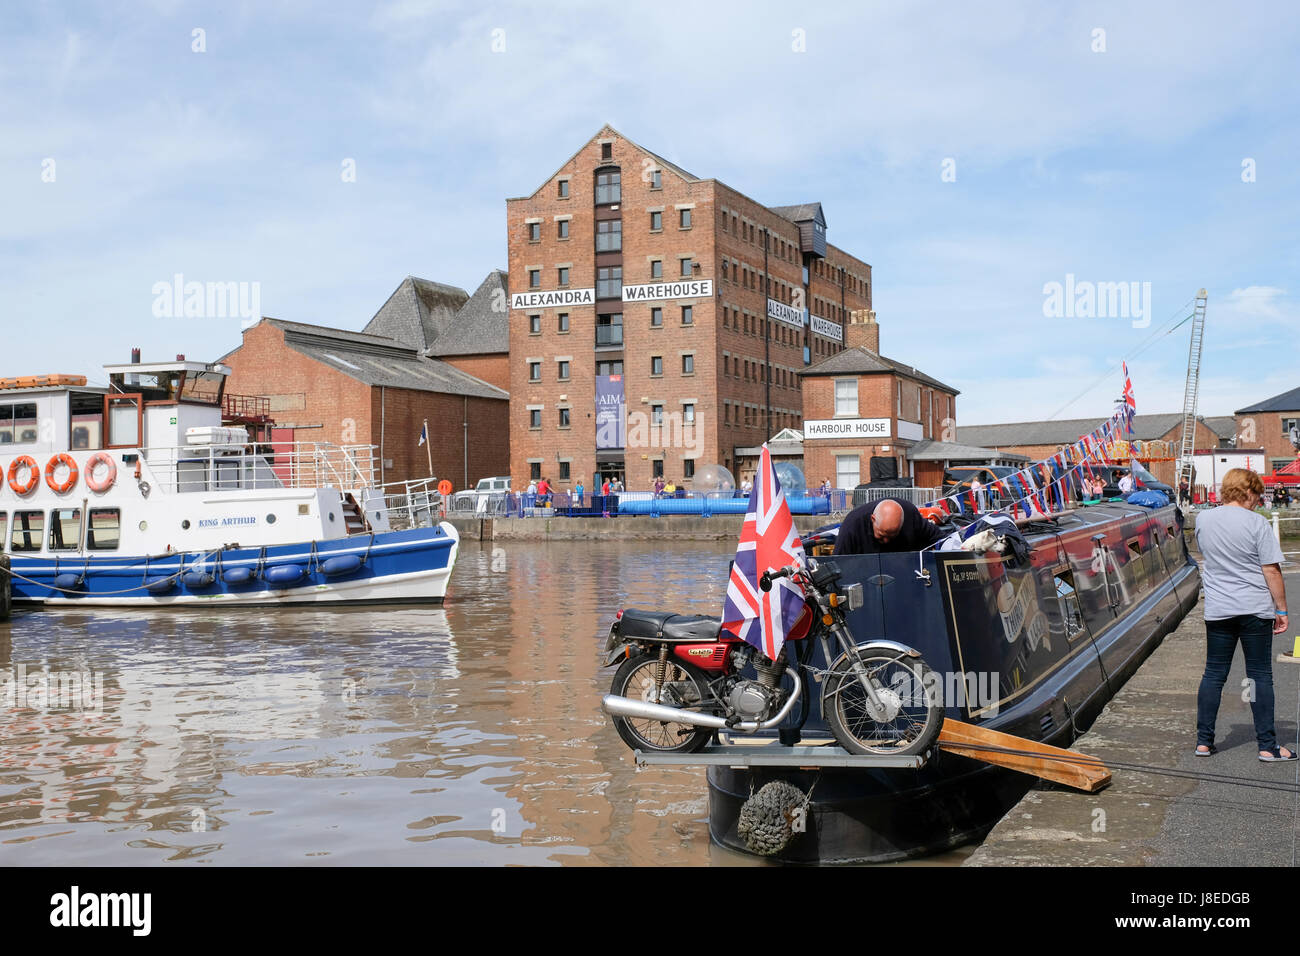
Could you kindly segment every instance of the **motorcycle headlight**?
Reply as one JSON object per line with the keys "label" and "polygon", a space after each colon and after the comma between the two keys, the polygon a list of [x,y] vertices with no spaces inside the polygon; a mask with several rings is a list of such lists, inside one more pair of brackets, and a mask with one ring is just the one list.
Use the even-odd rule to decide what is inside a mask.
{"label": "motorcycle headlight", "polygon": [[863,602],[863,586],[860,582],[849,585],[843,589],[846,600],[850,611],[856,610],[862,606]]}

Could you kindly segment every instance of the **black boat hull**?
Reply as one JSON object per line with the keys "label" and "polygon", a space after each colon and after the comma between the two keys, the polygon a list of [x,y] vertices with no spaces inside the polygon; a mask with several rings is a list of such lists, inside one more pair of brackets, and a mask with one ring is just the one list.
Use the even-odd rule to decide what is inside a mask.
{"label": "black boat hull", "polygon": [[[934,670],[948,677],[969,672],[972,665],[998,668],[997,700],[949,700],[948,717],[1058,746],[1068,746],[1088,728],[1128,678],[1195,605],[1199,597],[1199,570],[1187,552],[1180,517],[1172,506],[1155,510],[1108,504],[1063,521],[1060,533],[1032,535],[1032,564],[1020,570],[994,556],[980,559],[964,553],[891,555],[838,558],[846,580],[863,580],[869,600],[850,622],[858,641],[885,636],[918,647]],[[981,838],[1036,783],[1036,778],[968,758],[939,753],[921,770],[885,770],[709,767],[710,836],[716,844],[748,854],[737,828],[740,810],[753,792],[771,780],[785,780],[812,794],[805,827],[773,861],[797,864],[885,863],[940,852]],[[803,737],[820,736],[824,724],[816,707],[803,729]],[[980,588],[997,592],[981,602]]]}

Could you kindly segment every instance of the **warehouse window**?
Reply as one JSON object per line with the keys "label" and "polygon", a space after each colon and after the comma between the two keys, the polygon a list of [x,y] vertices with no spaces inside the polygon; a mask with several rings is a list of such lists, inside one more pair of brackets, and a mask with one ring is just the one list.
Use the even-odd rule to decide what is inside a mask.
{"label": "warehouse window", "polygon": [[558,198],[569,198],[569,181],[566,179],[562,179],[558,181]]}
{"label": "warehouse window", "polygon": [[654,211],[650,213],[650,231],[662,231],[662,213],[658,211]]}
{"label": "warehouse window", "polygon": [[693,325],[693,306],[683,306],[681,310],[681,321],[682,325]]}
{"label": "warehouse window", "polygon": [[603,170],[596,173],[596,205],[617,203],[621,201],[621,173],[617,170]]}
{"label": "warehouse window", "polygon": [[597,223],[596,246],[596,252],[621,251],[621,220],[605,220]]}
{"label": "warehouse window", "polygon": [[569,239],[569,220],[560,220],[557,222],[558,238],[563,239]]}
{"label": "warehouse window", "polygon": [[536,242],[540,241],[541,235],[541,224],[534,222],[532,223],[528,223],[529,239],[532,242]]}
{"label": "warehouse window", "polygon": [[661,327],[663,323],[663,311],[661,307],[653,307],[651,310],[651,321],[650,323],[652,327]]}
{"label": "warehouse window", "polygon": [[691,219],[691,209],[681,209],[679,217],[679,229],[690,229],[692,224]]}

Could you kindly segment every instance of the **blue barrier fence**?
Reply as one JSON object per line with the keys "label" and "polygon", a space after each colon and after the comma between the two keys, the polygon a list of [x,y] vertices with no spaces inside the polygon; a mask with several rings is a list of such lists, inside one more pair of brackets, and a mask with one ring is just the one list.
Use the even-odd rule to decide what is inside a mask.
{"label": "blue barrier fence", "polygon": [[[505,495],[492,510],[495,515],[503,517],[594,517],[691,515],[706,517],[731,514],[744,514],[748,508],[748,496],[741,493],[718,492],[699,494],[656,495],[652,492],[627,492],[606,496],[585,495],[580,499],[570,492],[556,492],[544,497],[526,493]],[[848,492],[836,488],[828,494],[789,496],[787,502],[792,513],[802,515],[825,514],[846,509]]]}

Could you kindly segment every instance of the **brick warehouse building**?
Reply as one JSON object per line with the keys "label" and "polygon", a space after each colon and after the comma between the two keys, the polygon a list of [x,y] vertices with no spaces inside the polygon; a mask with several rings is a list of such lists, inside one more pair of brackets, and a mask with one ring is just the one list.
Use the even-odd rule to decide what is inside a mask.
{"label": "brick warehouse building", "polygon": [[507,200],[510,310],[511,473],[517,484],[542,474],[564,485],[597,473],[622,476],[629,489],[645,489],[657,474],[690,484],[697,463],[720,463],[735,471],[737,451],[802,422],[800,370],[843,349],[843,325],[850,311],[871,308],[871,266],[826,243],[826,220],[819,203],[768,208],[714,179],[700,179],[605,126],[530,196]]}
{"label": "brick warehouse building", "polygon": [[[508,363],[504,274],[496,270],[472,296],[460,289],[415,278],[406,278],[361,333],[268,318],[244,331],[242,345],[220,360],[231,367],[229,392],[269,397],[276,441],[322,442],[377,445],[382,483],[428,477],[431,457],[434,476],[450,479],[457,488],[471,486],[482,477],[508,474],[508,393],[496,383],[506,382]],[[429,420],[430,449],[418,445],[423,420]]]}

